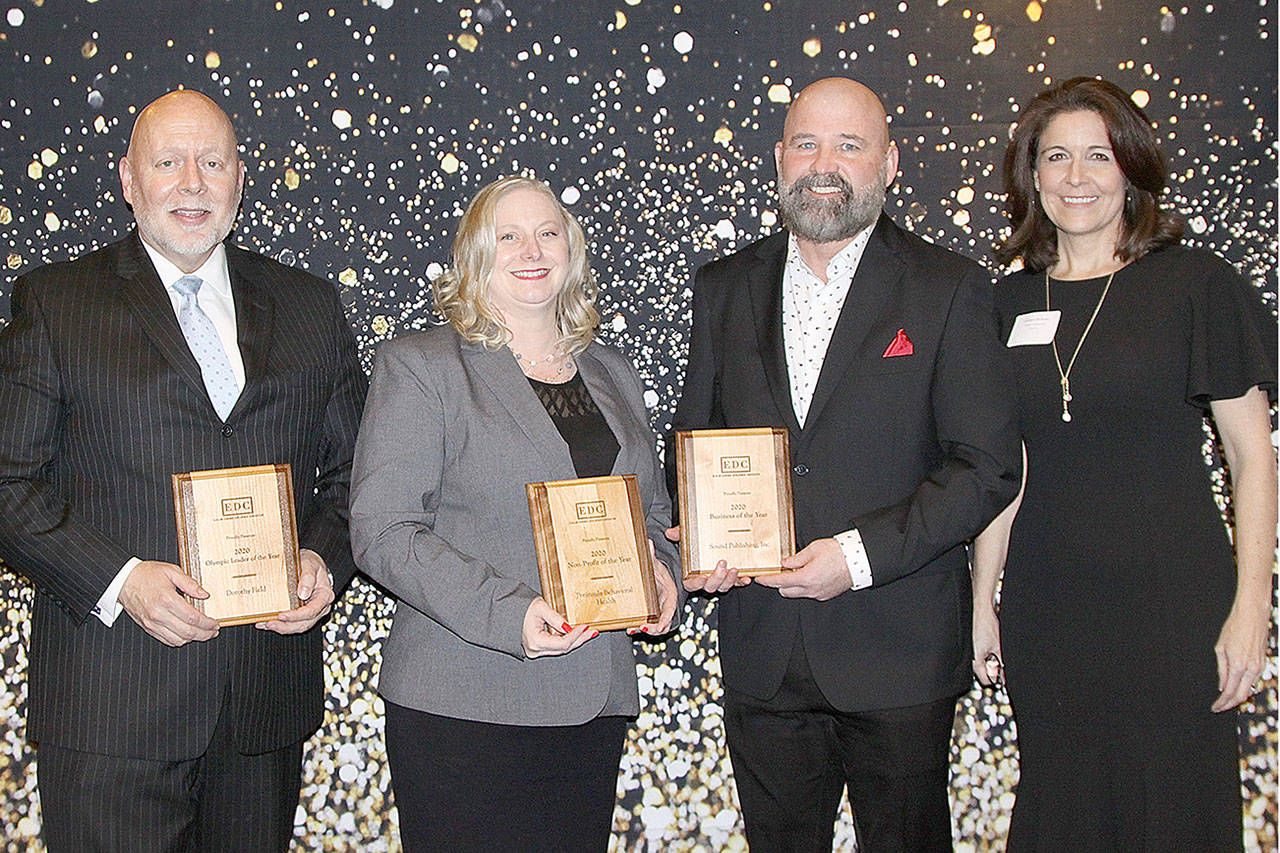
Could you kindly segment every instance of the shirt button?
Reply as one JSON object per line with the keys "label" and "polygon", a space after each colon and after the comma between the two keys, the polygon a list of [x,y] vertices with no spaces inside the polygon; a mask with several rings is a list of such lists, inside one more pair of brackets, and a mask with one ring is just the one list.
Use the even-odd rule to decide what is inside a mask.
{"label": "shirt button", "polygon": [[798,476],[804,476],[808,474],[810,470],[808,466],[802,463],[799,463],[793,466],[792,472]]}
{"label": "shirt button", "polygon": [[221,430],[222,437],[231,437],[234,433],[234,428],[229,425],[224,425]]}

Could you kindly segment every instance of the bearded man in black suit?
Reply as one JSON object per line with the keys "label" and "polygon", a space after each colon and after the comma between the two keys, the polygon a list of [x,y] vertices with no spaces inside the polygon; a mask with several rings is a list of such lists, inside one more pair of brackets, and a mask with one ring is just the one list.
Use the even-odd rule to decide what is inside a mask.
{"label": "bearded man in black suit", "polygon": [[[323,708],[322,623],[339,589],[355,573],[346,529],[349,468],[366,385],[335,289],[324,281],[225,243],[239,207],[245,175],[231,122],[213,100],[190,90],[163,95],[140,113],[119,170],[124,197],[133,208],[138,228],[122,240],[69,262],[45,266],[19,278],[11,295],[12,319],[0,335],[0,557],[35,586],[29,677],[28,739],[36,743],[44,841],[50,850],[283,850],[289,844],[300,784],[301,744],[321,723]],[[297,591],[303,605],[257,625],[221,628],[184,598],[208,596],[179,566],[171,481],[174,472],[288,462],[292,465],[301,554]]]}
{"label": "bearded man in black suit", "polygon": [[881,211],[899,161],[878,96],[855,81],[829,77],[804,89],[791,105],[775,152],[782,231],[696,272],[688,371],[674,421],[675,429],[771,426],[789,428],[797,541],[805,547],[783,564],[795,571],[747,580],[723,563],[700,585],[722,595],[717,606],[728,743],[749,842],[754,850],[830,850],[841,795],[847,785],[860,851],[947,850],[951,845],[947,779],[955,701],[971,684],[971,598],[965,543],[1013,499],[1019,487],[1020,451],[1010,406],[1000,383],[990,278],[977,264],[904,232]]}

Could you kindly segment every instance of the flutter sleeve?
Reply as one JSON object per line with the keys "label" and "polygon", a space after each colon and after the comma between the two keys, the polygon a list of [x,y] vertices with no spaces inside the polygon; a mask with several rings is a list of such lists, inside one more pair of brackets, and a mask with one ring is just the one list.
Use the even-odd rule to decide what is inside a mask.
{"label": "flutter sleeve", "polygon": [[1201,281],[1191,289],[1191,335],[1187,385],[1187,401],[1206,410],[1211,401],[1240,397],[1253,386],[1261,386],[1274,404],[1277,390],[1277,320],[1264,305],[1259,291],[1245,280],[1226,262],[1215,257],[1205,259]]}

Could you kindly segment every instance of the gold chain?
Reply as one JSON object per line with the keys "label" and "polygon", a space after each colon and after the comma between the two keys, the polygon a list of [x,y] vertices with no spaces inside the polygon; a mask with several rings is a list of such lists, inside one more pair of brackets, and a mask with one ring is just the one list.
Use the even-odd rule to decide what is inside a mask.
{"label": "gold chain", "polygon": [[[1051,344],[1054,357],[1060,379],[1062,399],[1062,412],[1061,417],[1064,422],[1069,422],[1073,419],[1069,409],[1069,404],[1072,399],[1069,378],[1073,366],[1106,298],[1115,275],[1114,270],[1108,278],[1101,295],[1068,363],[1067,368],[1063,369],[1056,344],[1056,334]],[[1045,276],[1046,310],[1052,310],[1050,304],[1050,276],[1046,268]]]}

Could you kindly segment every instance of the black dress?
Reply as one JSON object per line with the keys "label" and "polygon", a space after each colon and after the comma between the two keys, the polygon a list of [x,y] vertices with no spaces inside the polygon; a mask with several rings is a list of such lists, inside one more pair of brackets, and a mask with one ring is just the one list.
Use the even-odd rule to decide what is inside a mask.
{"label": "black dress", "polygon": [[[1236,713],[1213,714],[1208,710],[1218,693],[1214,644],[1232,603],[1236,576],[1233,551],[1211,491],[1202,421],[1211,401],[1239,397],[1256,384],[1274,393],[1276,325],[1252,289],[1229,265],[1209,253],[1176,247],[1155,252],[1119,271],[1071,373],[1071,422],[1063,422],[1059,376],[1049,344],[1006,348],[1029,462],[1026,492],[1012,532],[1001,600],[1002,645],[1019,740],[1021,777],[1010,830],[1010,850],[1239,850],[1242,842]],[[1052,308],[1063,311],[1056,338],[1064,370],[1105,285],[1106,279],[1051,282]],[[1019,314],[1046,309],[1045,274],[1024,272],[1007,277],[997,288],[996,304],[1004,341]]]}

